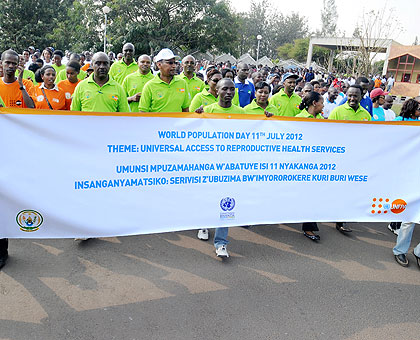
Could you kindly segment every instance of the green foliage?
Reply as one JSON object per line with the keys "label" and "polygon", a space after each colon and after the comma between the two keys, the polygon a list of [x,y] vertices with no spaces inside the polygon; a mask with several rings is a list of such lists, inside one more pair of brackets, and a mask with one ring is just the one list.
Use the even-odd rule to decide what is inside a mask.
{"label": "green foliage", "polygon": [[216,2],[216,0],[200,0],[196,1],[188,0],[181,1],[175,0],[162,0],[135,2],[128,0],[113,0],[107,4],[112,8],[110,15],[111,22],[109,34],[111,43],[114,51],[120,51],[125,42],[131,42],[135,45],[137,53],[151,53],[164,47],[185,51],[198,51],[203,52],[214,49],[225,52],[229,52],[237,36],[235,18],[225,2]]}
{"label": "green foliage", "polygon": [[323,8],[321,11],[321,16],[322,28],[318,35],[322,37],[333,36],[336,34],[337,28],[337,21],[338,17],[337,8],[334,0],[323,0]]}
{"label": "green foliage", "polygon": [[237,54],[241,55],[247,52],[256,58],[257,52],[257,35],[261,35],[262,39],[260,42],[260,57],[265,55],[272,58],[276,56],[277,52],[277,47],[288,43],[292,43],[296,39],[302,38],[306,36],[308,31],[307,23],[305,18],[296,13],[292,13],[288,15],[284,15],[275,11],[271,13],[267,10],[273,7],[271,3],[266,1],[251,1],[251,8],[249,12],[239,14],[239,19],[238,23],[240,35]]}
{"label": "green foliage", "polygon": [[[282,59],[294,59],[300,62],[306,62],[308,52],[309,44],[309,38],[302,39],[297,39],[292,43],[288,43],[278,47],[277,50],[278,56]],[[330,51],[328,49],[316,46],[313,46],[313,56],[312,60],[321,66],[327,64]]]}

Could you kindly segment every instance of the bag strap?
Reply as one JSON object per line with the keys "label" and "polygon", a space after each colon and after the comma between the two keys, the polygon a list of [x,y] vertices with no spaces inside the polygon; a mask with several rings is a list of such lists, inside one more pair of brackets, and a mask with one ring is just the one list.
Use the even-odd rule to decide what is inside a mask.
{"label": "bag strap", "polygon": [[54,110],[53,109],[49,101],[43,88],[41,88],[43,94],[46,101],[48,105],[50,110]]}

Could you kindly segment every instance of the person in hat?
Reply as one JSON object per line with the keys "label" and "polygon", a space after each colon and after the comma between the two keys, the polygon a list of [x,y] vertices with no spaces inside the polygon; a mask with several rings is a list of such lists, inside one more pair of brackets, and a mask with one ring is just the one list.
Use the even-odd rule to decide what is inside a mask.
{"label": "person in hat", "polygon": [[282,76],[282,81],[284,88],[280,90],[277,94],[273,95],[270,100],[270,104],[271,104],[277,107],[280,116],[286,116],[293,117],[302,111],[298,108],[302,100],[302,99],[299,95],[294,92],[296,85],[296,81],[299,77],[298,75],[288,72]]}
{"label": "person in hat", "polygon": [[176,57],[170,49],[165,48],[160,51],[155,58],[155,61],[159,71],[153,79],[146,83],[143,89],[139,104],[139,112],[188,112],[191,99],[189,95],[188,86],[185,80],[175,76],[176,74]]}
{"label": "person in hat", "polygon": [[372,114],[372,121],[385,121],[385,112],[382,106],[385,102],[385,97],[388,93],[383,91],[381,88],[376,88],[370,93],[370,97],[372,101],[373,105]]}

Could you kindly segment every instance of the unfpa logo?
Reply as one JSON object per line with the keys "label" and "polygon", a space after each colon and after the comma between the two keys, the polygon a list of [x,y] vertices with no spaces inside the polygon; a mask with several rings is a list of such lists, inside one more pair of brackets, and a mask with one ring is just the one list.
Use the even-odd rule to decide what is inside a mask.
{"label": "unfpa logo", "polygon": [[371,213],[374,214],[386,214],[390,212],[394,213],[395,214],[399,214],[403,212],[406,208],[407,207],[407,203],[402,199],[397,199],[391,202],[389,198],[373,198],[373,202],[371,206],[372,208]]}

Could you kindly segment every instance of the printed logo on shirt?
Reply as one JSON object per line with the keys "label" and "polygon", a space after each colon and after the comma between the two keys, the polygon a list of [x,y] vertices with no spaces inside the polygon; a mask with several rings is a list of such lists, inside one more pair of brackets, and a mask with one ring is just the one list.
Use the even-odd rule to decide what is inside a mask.
{"label": "printed logo on shirt", "polygon": [[394,213],[395,214],[400,214],[406,209],[407,205],[406,201],[402,199],[396,199],[392,201],[388,198],[373,198],[371,208],[372,208],[371,213],[374,214],[386,214],[390,212]]}
{"label": "printed logo on shirt", "polygon": [[52,101],[58,103],[59,103],[59,99],[55,98],[53,98]]}
{"label": "printed logo on shirt", "polygon": [[114,95],[110,97],[115,101],[118,101],[118,96]]}
{"label": "printed logo on shirt", "polygon": [[184,93],[185,92],[185,88],[178,88],[178,90],[179,92]]}
{"label": "printed logo on shirt", "polygon": [[44,96],[43,95],[39,95],[38,97],[37,95],[37,102],[42,102],[44,100]]}
{"label": "printed logo on shirt", "polygon": [[202,88],[198,87],[194,87],[194,89],[198,92],[200,92],[200,89]]}
{"label": "printed logo on shirt", "polygon": [[71,97],[71,93],[67,92],[65,94],[65,98],[67,99],[71,99],[72,95]]}

